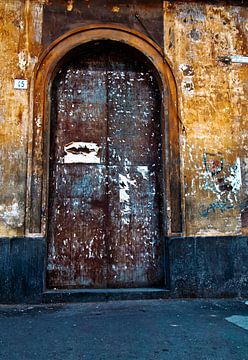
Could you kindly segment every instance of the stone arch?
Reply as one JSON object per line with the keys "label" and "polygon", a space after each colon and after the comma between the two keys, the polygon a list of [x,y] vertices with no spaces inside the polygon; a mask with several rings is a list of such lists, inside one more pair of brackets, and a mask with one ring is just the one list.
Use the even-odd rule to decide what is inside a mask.
{"label": "stone arch", "polygon": [[33,94],[32,132],[29,151],[28,178],[26,221],[26,234],[38,234],[46,237],[48,212],[48,181],[50,122],[50,90],[53,79],[56,74],[62,59],[69,51],[78,46],[94,41],[109,40],[121,42],[133,47],[145,55],[153,65],[160,77],[163,100],[162,116],[163,120],[162,129],[164,138],[165,184],[165,209],[167,222],[166,236],[182,232],[181,195],[180,166],[179,141],[179,131],[176,83],[168,61],[165,57],[161,48],[152,40],[137,31],[114,25],[92,25],[86,27],[78,28],[68,32],[53,42],[44,52],[41,56],[34,75]]}

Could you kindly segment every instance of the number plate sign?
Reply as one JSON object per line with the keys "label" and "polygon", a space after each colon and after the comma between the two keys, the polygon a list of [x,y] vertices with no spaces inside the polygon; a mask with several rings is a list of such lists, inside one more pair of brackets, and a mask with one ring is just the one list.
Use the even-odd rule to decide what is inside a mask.
{"label": "number plate sign", "polygon": [[26,90],[28,87],[28,81],[23,79],[15,79],[14,82],[14,89]]}

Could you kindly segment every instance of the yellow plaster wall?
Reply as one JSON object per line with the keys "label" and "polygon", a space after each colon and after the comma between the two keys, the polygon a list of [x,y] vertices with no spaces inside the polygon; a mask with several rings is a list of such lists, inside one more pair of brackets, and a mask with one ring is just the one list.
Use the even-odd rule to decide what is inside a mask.
{"label": "yellow plaster wall", "polygon": [[235,64],[227,65],[218,61],[219,56],[234,55],[248,55],[247,49],[248,27],[248,8],[239,6],[218,6],[200,3],[174,2],[164,1],[164,36],[165,54],[171,63],[178,85],[179,113],[181,121],[181,128],[182,178],[184,179],[185,219],[185,230],[187,235],[220,235],[245,233],[247,229],[241,229],[241,213],[248,204],[247,158],[248,142],[248,111],[247,100],[248,78],[248,65]]}
{"label": "yellow plaster wall", "polygon": [[[29,118],[29,107],[30,85],[34,67],[40,49],[42,29],[42,1],[35,1],[7,0],[9,1],[0,1],[0,95],[0,203],[0,236],[11,236],[22,235],[24,231],[25,204],[26,190],[27,146],[27,138]],[[27,79],[29,84],[28,90],[14,90],[14,79]]]}
{"label": "yellow plaster wall", "polygon": [[[218,56],[233,55],[248,55],[247,47],[248,27],[248,8],[244,6],[218,6],[200,3],[164,1],[164,35],[165,53],[171,64],[178,86],[179,112],[181,124],[181,135],[180,139],[185,218],[185,234],[190,235],[235,234],[248,233],[247,229],[241,223],[241,213],[248,204],[248,122],[247,100],[248,78],[248,65],[233,64],[227,65],[218,61]],[[37,57],[41,50],[43,0],[9,0],[0,2],[0,161],[0,236],[24,235],[24,227],[26,192],[27,155],[29,123],[31,123],[31,103],[32,95],[30,88],[26,91],[14,90],[13,85],[15,78],[27,79],[30,86]]]}

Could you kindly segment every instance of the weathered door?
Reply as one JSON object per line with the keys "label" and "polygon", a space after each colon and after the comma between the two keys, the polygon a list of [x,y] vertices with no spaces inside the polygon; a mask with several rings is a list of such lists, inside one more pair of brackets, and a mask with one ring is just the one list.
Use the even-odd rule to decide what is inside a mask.
{"label": "weathered door", "polygon": [[162,153],[161,118],[161,98],[154,72],[142,56],[127,46],[112,42],[103,42],[90,45],[72,52],[60,70],[53,83],[52,91],[49,212],[47,286],[59,288],[100,288],[161,286],[164,281],[163,218]]}

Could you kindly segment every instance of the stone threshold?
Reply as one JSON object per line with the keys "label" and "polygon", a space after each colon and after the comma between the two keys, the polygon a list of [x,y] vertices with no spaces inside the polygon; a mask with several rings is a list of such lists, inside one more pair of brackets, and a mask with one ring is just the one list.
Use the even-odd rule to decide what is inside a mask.
{"label": "stone threshold", "polygon": [[128,300],[160,299],[170,298],[170,291],[164,288],[121,288],[119,289],[56,289],[48,290],[44,291],[43,295],[42,302],[47,304],[50,303],[62,303],[69,302],[67,303],[80,302],[103,302],[107,301]]}

